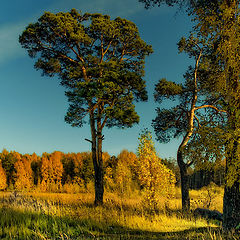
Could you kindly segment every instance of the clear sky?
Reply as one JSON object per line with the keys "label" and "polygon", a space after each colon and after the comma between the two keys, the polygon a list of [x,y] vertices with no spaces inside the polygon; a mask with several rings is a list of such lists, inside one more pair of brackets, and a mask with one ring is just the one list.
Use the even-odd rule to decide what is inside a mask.
{"label": "clear sky", "polygon": [[[56,150],[67,152],[76,152],[91,151],[90,144],[83,139],[90,138],[90,130],[88,124],[81,128],[74,128],[64,122],[64,116],[68,107],[67,99],[64,95],[64,88],[60,86],[57,78],[42,77],[41,72],[34,69],[34,60],[29,58],[26,51],[18,44],[18,37],[28,24],[36,21],[46,10],[56,13],[60,11],[68,11],[73,8],[84,12],[108,14],[113,18],[118,16],[133,21],[138,27],[142,39],[153,46],[154,54],[147,58],[145,67],[146,73],[145,77],[149,98],[148,103],[137,103],[136,108],[140,116],[140,123],[132,128],[123,130],[115,128],[103,130],[105,137],[103,150],[115,155],[119,154],[121,150],[126,149],[136,152],[139,132],[147,126],[153,133],[151,122],[155,115],[156,105],[153,100],[154,86],[160,78],[164,77],[169,80],[181,82],[182,76],[190,62],[187,56],[178,52],[176,43],[183,36],[187,36],[191,26],[190,19],[183,13],[176,13],[176,9],[170,8],[165,6],[160,8],[156,7],[146,11],[143,5],[136,0],[58,0],[11,0],[2,2],[0,10],[0,78],[1,83],[0,106],[0,152],[4,147],[9,151],[16,151],[20,153],[36,153],[40,155],[44,152],[52,152]],[[179,140],[175,140],[167,144],[160,144],[156,142],[156,149],[161,157],[176,157],[176,152]]]}

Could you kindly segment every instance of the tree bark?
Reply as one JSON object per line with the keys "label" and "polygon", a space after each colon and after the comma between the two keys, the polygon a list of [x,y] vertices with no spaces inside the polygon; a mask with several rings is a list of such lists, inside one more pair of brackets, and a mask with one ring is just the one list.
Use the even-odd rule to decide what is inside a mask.
{"label": "tree bark", "polygon": [[98,161],[97,162],[97,168],[95,171],[95,204],[96,206],[104,204],[103,203],[104,185],[104,173],[103,168],[102,151],[102,133],[100,132],[98,132],[97,137],[97,157]]}
{"label": "tree bark", "polygon": [[92,157],[94,169],[95,189],[95,199],[94,203],[97,207],[97,205],[102,205],[103,203],[103,194],[104,190],[103,183],[103,173],[102,154],[102,138],[101,134],[97,133],[95,123],[94,114],[93,109],[90,113],[90,124],[92,140],[91,142],[92,146]]}
{"label": "tree bark", "polygon": [[232,230],[236,228],[240,223],[240,195],[239,186],[240,188],[239,182],[234,182],[233,186],[229,187],[225,186],[224,196],[223,203],[223,226],[224,230]]}
{"label": "tree bark", "polygon": [[[227,181],[225,184],[223,203],[223,227],[226,231],[235,229],[240,223],[240,190],[239,177],[240,177],[237,172],[235,176],[233,184],[229,185]],[[234,141],[233,147],[228,150],[229,155],[226,159],[226,176],[228,176],[231,174],[235,174],[231,172],[230,171],[230,165],[232,169],[233,168],[236,168],[236,158],[239,158],[238,153],[239,144],[238,141]],[[234,170],[237,171],[237,169]]]}
{"label": "tree bark", "polygon": [[188,211],[190,210],[190,204],[189,187],[189,176],[187,171],[188,167],[186,163],[184,163],[182,154],[182,150],[180,149],[178,149],[177,156],[177,160],[180,171],[181,179],[181,184],[182,206],[182,210],[187,212]]}

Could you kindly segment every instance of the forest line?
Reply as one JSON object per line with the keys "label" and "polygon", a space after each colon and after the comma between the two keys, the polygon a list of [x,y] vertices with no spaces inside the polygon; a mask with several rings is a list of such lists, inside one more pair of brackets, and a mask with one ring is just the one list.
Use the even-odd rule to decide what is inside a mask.
{"label": "forest line", "polygon": [[[42,192],[58,192],[75,193],[88,191],[93,189],[94,181],[94,170],[91,156],[91,152],[71,153],[65,153],[58,151],[51,153],[43,153],[40,157],[36,154],[21,154],[17,152],[4,149],[0,154],[0,190],[31,191],[36,190]],[[110,156],[107,152],[103,152],[104,177],[105,177],[104,183],[107,191],[119,192],[127,194],[141,189],[144,190],[139,179],[139,163],[137,166],[138,157],[136,153],[126,150],[122,150],[118,156]],[[223,160],[221,165],[210,164],[206,167],[198,167],[191,169],[190,178],[190,187],[193,189],[199,189],[204,186],[206,186],[212,182],[219,186],[223,186],[224,182],[225,164]],[[164,165],[173,172],[176,178],[175,186],[180,187],[180,173],[175,159],[159,159]]]}

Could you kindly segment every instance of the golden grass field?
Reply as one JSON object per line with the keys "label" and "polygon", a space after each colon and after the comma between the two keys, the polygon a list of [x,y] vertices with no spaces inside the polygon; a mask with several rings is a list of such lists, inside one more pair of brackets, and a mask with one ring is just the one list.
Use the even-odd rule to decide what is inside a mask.
{"label": "golden grass field", "polygon": [[[206,219],[194,218],[191,213],[182,215],[181,208],[180,190],[176,189],[172,199],[159,198],[157,209],[155,212],[150,214],[147,208],[144,204],[140,193],[130,194],[126,196],[115,193],[105,193],[104,206],[98,207],[93,206],[94,196],[92,192],[78,194],[23,192],[19,193],[3,192],[0,193],[0,239],[217,239],[237,239],[232,233],[231,236],[222,236],[221,223],[217,221],[207,221]],[[210,209],[222,211],[222,205],[223,189],[216,187],[209,187],[198,191],[194,190],[190,192],[192,208],[203,207],[208,203]]]}

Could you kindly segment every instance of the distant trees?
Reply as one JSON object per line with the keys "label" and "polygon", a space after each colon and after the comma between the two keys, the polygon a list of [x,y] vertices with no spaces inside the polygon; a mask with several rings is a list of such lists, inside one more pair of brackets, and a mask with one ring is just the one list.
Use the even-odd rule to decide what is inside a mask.
{"label": "distant trees", "polygon": [[[8,160],[13,154],[16,158],[13,168],[14,178],[14,184],[7,185],[7,170],[0,167],[0,189],[4,189],[8,188],[23,191],[30,191],[36,189],[43,192],[60,192],[75,193],[87,191],[92,191],[92,186],[94,182],[94,171],[90,152],[76,153],[64,153],[57,151],[50,153],[43,153],[42,156],[37,156],[35,153],[31,155],[27,154],[23,155],[15,152],[7,152],[5,149],[3,152],[5,157],[1,162],[4,166],[4,161],[8,162]],[[148,159],[146,154],[140,158],[134,153],[123,149],[117,157],[111,156],[106,152],[103,153],[104,179],[104,183],[108,191],[112,192],[116,192],[121,195],[127,195],[135,193],[139,191],[147,192],[147,179],[143,178],[145,173],[150,174],[156,188],[157,194],[162,194],[166,196],[174,185],[174,179],[169,176],[173,176],[172,171],[167,168],[156,155],[156,152],[151,152]],[[146,167],[149,164],[152,157],[155,168],[150,169]]]}
{"label": "distant trees", "polygon": [[29,25],[19,38],[20,43],[28,52],[30,57],[37,58],[35,67],[42,70],[44,74],[50,76],[57,75],[61,80],[61,85],[67,88],[66,95],[70,104],[65,120],[73,126],[80,127],[84,124],[84,117],[88,115],[89,119],[91,134],[91,140],[87,140],[92,144],[92,158],[94,167],[95,179],[95,205],[102,204],[103,200],[103,165],[102,154],[103,128],[116,126],[125,127],[130,127],[139,121],[139,117],[135,111],[133,101],[138,100],[144,101],[148,99],[145,87],[145,82],[142,78],[144,75],[144,62],[145,56],[152,53],[152,48],[141,39],[135,24],[125,19],[118,18],[111,20],[109,16],[98,14],[87,14],[82,15],[73,9],[70,12],[53,14],[49,12],[45,13],[36,23]]}
{"label": "distant trees", "polygon": [[118,161],[116,168],[116,183],[119,185],[120,189],[119,189],[122,194],[128,194],[135,191],[133,189],[137,187],[136,180],[137,182],[136,173],[137,155],[132,152],[127,151],[129,150],[122,150],[118,156],[117,155]]}
{"label": "distant trees", "polygon": [[135,166],[136,166],[137,157],[133,152],[129,152],[127,149],[121,151],[119,155],[117,157],[113,156],[106,161],[104,162],[105,176],[105,185],[109,191],[116,191],[121,195],[126,195],[130,194],[136,190],[138,190],[138,181],[136,175],[136,170]]}

